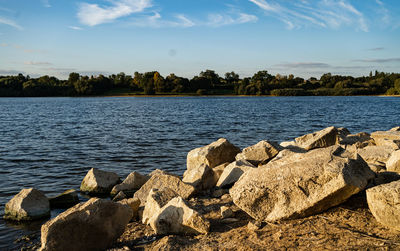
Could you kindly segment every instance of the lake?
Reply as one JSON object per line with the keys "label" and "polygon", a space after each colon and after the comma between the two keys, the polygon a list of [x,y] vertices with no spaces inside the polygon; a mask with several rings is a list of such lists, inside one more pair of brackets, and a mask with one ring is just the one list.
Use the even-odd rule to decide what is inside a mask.
{"label": "lake", "polygon": [[[130,172],[135,171],[146,174],[157,168],[181,175],[186,167],[186,155],[191,149],[205,145],[223,137],[241,148],[254,144],[263,139],[281,142],[330,126],[345,127],[352,132],[386,130],[400,125],[400,98],[392,97],[115,97],[109,98],[95,97],[93,98],[0,98],[0,250],[16,249],[20,247],[21,243],[14,243],[15,239],[27,234],[38,233],[41,222],[25,225],[17,225],[3,220],[5,203],[23,188],[36,187],[51,196],[72,188],[78,190],[81,182],[88,170],[93,167],[118,173],[124,179]],[[60,211],[53,211],[53,217]]]}

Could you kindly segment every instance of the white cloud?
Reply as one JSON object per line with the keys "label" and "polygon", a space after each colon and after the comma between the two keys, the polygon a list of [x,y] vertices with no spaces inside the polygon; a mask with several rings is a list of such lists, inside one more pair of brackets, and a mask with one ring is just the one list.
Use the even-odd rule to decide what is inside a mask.
{"label": "white cloud", "polygon": [[363,13],[356,8],[347,0],[317,0],[310,4],[310,1],[303,0],[297,1],[286,1],[284,6],[280,5],[278,1],[254,0],[247,0],[252,3],[253,3],[263,10],[269,15],[276,18],[286,24],[287,28],[290,30],[292,29],[310,25],[318,26],[322,28],[326,28],[328,27],[337,29],[343,26],[355,26],[357,30],[368,32],[369,30],[368,23],[363,14]]}
{"label": "white cloud", "polygon": [[2,17],[0,17],[0,24],[4,24],[10,26],[19,30],[23,30],[23,27],[19,25],[14,21],[13,20]]}
{"label": "white cloud", "polygon": [[76,26],[68,26],[68,28],[75,30],[84,30],[80,27]]}
{"label": "white cloud", "polygon": [[151,15],[147,15],[135,18],[131,20],[130,25],[141,27],[151,27],[155,28],[168,27],[183,27],[183,28],[195,26],[196,24],[191,20],[183,14],[179,14],[174,17],[174,19],[170,20],[164,20],[159,12],[153,12],[153,14]]}
{"label": "white cloud", "polygon": [[241,24],[251,22],[255,22],[259,19],[255,16],[244,13],[238,13],[234,18],[232,15],[224,14],[210,14],[206,23],[207,26],[223,26],[228,25]]}
{"label": "white cloud", "polygon": [[100,6],[97,4],[81,3],[77,14],[78,18],[83,25],[93,26],[114,21],[116,19],[123,17],[128,16],[134,13],[139,13],[152,6],[151,0],[108,0],[112,4],[109,6]]}

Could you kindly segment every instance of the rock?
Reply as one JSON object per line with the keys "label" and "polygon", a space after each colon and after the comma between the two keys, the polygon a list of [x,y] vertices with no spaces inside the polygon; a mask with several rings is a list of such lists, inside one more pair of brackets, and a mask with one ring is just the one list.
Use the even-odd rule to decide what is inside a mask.
{"label": "rock", "polygon": [[42,245],[40,250],[45,251],[55,250],[60,251],[66,250],[70,251],[99,250],[104,250],[109,246],[123,233],[125,228],[132,216],[132,211],[128,206],[102,199],[93,198],[85,203],[81,203],[73,207],[62,213],[55,218],[42,225],[41,232],[41,241]]}
{"label": "rock", "polygon": [[241,153],[237,154],[235,158],[237,161],[240,160],[246,160],[252,164],[256,166],[260,164],[264,164],[274,157],[278,154],[280,150],[280,146],[272,142],[270,142],[263,140],[252,146],[243,149]]}
{"label": "rock", "polygon": [[386,163],[386,167],[387,171],[391,171],[395,172],[400,173],[400,150],[396,150],[398,151],[393,152]]}
{"label": "rock", "polygon": [[245,160],[240,160],[232,163],[227,166],[224,170],[216,185],[217,187],[222,188],[228,188],[234,184],[240,177],[243,173],[250,169],[255,168],[251,163]]}
{"label": "rock", "polygon": [[234,214],[234,213],[231,208],[226,206],[222,206],[220,209],[222,218],[231,218]]}
{"label": "rock", "polygon": [[288,148],[279,152],[278,155],[274,156],[276,157],[272,159],[271,162],[274,161],[284,158],[285,158],[291,155],[296,154],[308,152],[306,150],[299,148]]}
{"label": "rock", "polygon": [[371,133],[371,138],[373,138],[377,146],[388,146],[396,150],[400,149],[400,131],[379,131]]}
{"label": "rock", "polygon": [[384,146],[367,146],[367,147],[360,149],[357,150],[357,153],[369,164],[379,165],[383,167],[384,168],[386,163],[394,150],[390,147]]}
{"label": "rock", "polygon": [[339,127],[341,128],[337,128],[339,138],[342,138],[347,136],[351,134],[351,133],[348,129],[344,127]]}
{"label": "rock", "polygon": [[212,169],[214,173],[214,178],[215,184],[217,183],[225,168],[225,167],[229,165],[231,163],[225,162],[227,163],[224,163],[213,168]]}
{"label": "rock", "polygon": [[36,220],[49,217],[50,215],[50,206],[48,198],[40,191],[33,188],[23,189],[9,201],[5,205],[4,219],[19,221],[27,221]]}
{"label": "rock", "polygon": [[225,194],[221,196],[221,200],[231,200],[232,199],[229,193],[229,190],[228,189],[228,193]]}
{"label": "rock", "polygon": [[395,131],[399,132],[400,130],[400,126],[396,126],[398,127],[395,127],[389,130],[390,131]]}
{"label": "rock", "polygon": [[140,205],[141,204],[139,199],[135,198],[127,198],[129,199],[124,199],[120,201],[117,202],[119,203],[130,207],[132,211],[132,219],[136,219],[138,216],[139,209]]}
{"label": "rock", "polygon": [[211,169],[215,167],[226,162],[231,162],[235,160],[235,156],[240,152],[240,149],[232,144],[227,140],[221,137],[220,139],[206,146],[194,149],[189,152],[187,156],[187,170],[191,170],[192,168],[196,168],[203,164],[207,164]]}
{"label": "rock", "polygon": [[112,189],[111,191],[111,195],[113,196],[117,194],[118,194],[118,192],[122,191],[130,196],[132,196],[135,191],[141,188],[141,186],[145,184],[149,178],[148,176],[141,175],[140,173],[133,171],[135,172],[130,173],[124,181],[120,184],[115,185]]}
{"label": "rock", "polygon": [[61,194],[54,197],[49,198],[50,206],[52,208],[68,208],[73,206],[80,202],[79,201],[79,200],[77,192],[73,189],[71,189],[66,191]]}
{"label": "rock", "polygon": [[161,171],[152,175],[150,179],[134,194],[134,198],[138,198],[141,202],[141,206],[145,205],[148,195],[151,189],[170,188],[180,196],[185,199],[187,199],[194,195],[196,191],[195,187],[189,184],[184,183],[179,177],[162,171]]}
{"label": "rock", "polygon": [[258,221],[249,221],[248,225],[247,226],[248,230],[253,231],[255,231],[261,229],[262,225],[262,222]]}
{"label": "rock", "polygon": [[158,215],[158,213],[162,207],[166,205],[170,200],[178,196],[178,194],[171,189],[167,188],[164,188],[159,190],[157,189],[151,189],[147,198],[142,217],[142,223],[145,224],[149,224],[150,220],[154,215]]}
{"label": "rock", "polygon": [[86,192],[86,193],[95,195],[98,194],[109,194],[111,190],[116,184],[120,182],[119,176],[116,173],[104,171],[94,168],[92,168],[92,169],[88,171],[81,184],[80,189],[82,192]]}
{"label": "rock", "polygon": [[120,191],[117,195],[116,194],[112,200],[113,201],[115,202],[120,201],[127,198],[127,197],[123,191]]}
{"label": "rock", "polygon": [[373,139],[369,136],[371,135],[365,132],[359,132],[361,133],[354,134],[350,134],[342,138],[340,138],[339,143],[340,145],[344,145],[344,149],[346,145],[355,145],[357,149],[358,148],[362,148],[365,147],[369,145],[374,145]]}
{"label": "rock", "polygon": [[316,214],[345,201],[352,195],[362,191],[375,176],[363,159],[357,155],[349,158],[352,154],[337,145],[326,148],[318,149],[302,154],[291,155],[258,168],[247,170],[229,191],[235,205],[257,220],[264,221],[273,221],[298,218]]}
{"label": "rock", "polygon": [[217,182],[215,179],[214,172],[209,166],[205,164],[201,164],[199,167],[190,169],[184,172],[182,181],[186,183],[190,184],[195,187],[197,193],[198,192],[206,190],[207,190],[215,186]]}
{"label": "rock", "polygon": [[371,212],[378,222],[379,222],[387,227],[400,231],[400,181],[395,181],[390,183],[381,185],[371,188],[366,191],[368,205]]}
{"label": "rock", "polygon": [[320,131],[309,134],[299,137],[295,139],[296,144],[300,147],[307,150],[311,150],[317,148],[322,148],[331,146],[336,144],[338,136],[338,129],[332,126],[324,129]]}
{"label": "rock", "polygon": [[152,227],[156,234],[160,235],[175,234],[205,234],[209,232],[210,228],[210,223],[201,216],[200,214],[189,207],[183,198],[179,197],[175,197],[175,198],[171,200],[162,208],[160,210],[158,214],[151,218],[150,225]]}

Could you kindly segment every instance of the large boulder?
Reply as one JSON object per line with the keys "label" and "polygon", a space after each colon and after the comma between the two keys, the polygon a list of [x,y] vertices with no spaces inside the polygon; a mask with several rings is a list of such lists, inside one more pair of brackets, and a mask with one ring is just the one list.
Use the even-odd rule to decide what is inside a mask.
{"label": "large boulder", "polygon": [[62,213],[55,218],[42,225],[41,232],[41,241],[42,245],[40,250],[45,251],[49,251],[53,250],[62,251],[105,250],[108,247],[123,233],[125,228],[132,216],[132,210],[128,206],[102,199],[93,198],[85,203],[81,203],[73,207]]}
{"label": "large boulder", "polygon": [[23,189],[8,202],[6,203],[5,207],[4,218],[9,220],[22,221],[27,221],[40,219],[50,217],[50,206],[48,198],[40,191],[33,188]]}
{"label": "large boulder", "polygon": [[158,214],[158,213],[162,207],[166,205],[170,200],[178,196],[179,195],[172,190],[168,188],[164,188],[160,190],[156,189],[151,189],[147,198],[142,217],[142,223],[145,224],[149,224],[151,218]]}
{"label": "large boulder", "polygon": [[150,222],[150,226],[152,227],[156,234],[160,235],[175,234],[205,234],[209,232],[210,228],[210,223],[205,219],[197,212],[189,207],[184,199],[180,197],[176,197],[169,201],[164,207],[160,209],[158,213],[151,218]]}
{"label": "large boulder", "polygon": [[374,145],[374,141],[373,140],[368,133],[364,132],[359,132],[361,133],[354,134],[350,134],[340,138],[339,142],[340,146],[341,144],[344,148],[350,145],[354,145],[357,148],[361,148],[365,147],[369,145]]}
{"label": "large boulder", "polygon": [[160,170],[160,171],[154,173],[148,181],[134,194],[134,198],[138,198],[141,202],[141,206],[144,206],[147,200],[148,195],[151,189],[156,189],[169,188],[175,192],[180,196],[185,199],[186,199],[194,195],[196,191],[195,187],[189,184],[184,183],[179,177]]}
{"label": "large boulder", "polygon": [[386,164],[386,168],[388,172],[389,171],[400,173],[400,150],[396,150],[398,151],[393,152],[389,158]]}
{"label": "large boulder", "polygon": [[367,197],[367,201],[371,212],[377,221],[390,228],[400,231],[400,181],[395,181],[390,183],[381,185],[371,188],[366,191]]}
{"label": "large boulder", "polygon": [[350,196],[363,190],[371,179],[375,176],[363,159],[356,155],[355,156],[338,146],[332,146],[327,148],[317,149],[303,154],[299,153],[292,154],[285,158],[270,162],[266,165],[246,171],[230,190],[230,194],[236,205],[256,220],[265,221],[273,221],[303,217],[315,214],[346,201]]}
{"label": "large boulder", "polygon": [[311,149],[328,147],[336,144],[338,139],[338,129],[332,126],[324,129],[320,131],[305,135],[302,136],[295,139],[296,145],[306,150],[311,150]]}
{"label": "large boulder", "polygon": [[188,183],[194,186],[195,187],[197,192],[203,191],[211,188],[215,186],[216,185],[215,174],[212,168],[205,164],[201,164],[199,167],[190,169],[184,172],[182,181],[186,183]]}
{"label": "large boulder", "polygon": [[126,195],[131,196],[132,196],[135,191],[141,188],[141,186],[145,184],[149,178],[148,176],[142,175],[135,171],[131,173],[130,173],[123,182],[114,186],[111,191],[111,195],[113,196],[117,194],[121,191],[123,191]]}
{"label": "large boulder", "polygon": [[211,169],[215,167],[226,162],[231,162],[235,160],[235,156],[240,152],[240,149],[232,144],[226,139],[220,137],[220,139],[206,146],[194,149],[189,152],[187,156],[187,170],[198,167],[202,164],[207,164]]}
{"label": "large boulder", "polygon": [[368,146],[366,147],[361,149],[357,149],[357,153],[370,165],[377,165],[381,166],[385,168],[386,163],[394,150],[390,147],[386,146]]}
{"label": "large boulder", "polygon": [[396,150],[400,149],[400,131],[377,131],[372,133],[371,134],[371,138],[373,138],[377,146],[388,146]]}
{"label": "large boulder", "polygon": [[70,189],[56,196],[52,197],[49,198],[50,206],[52,208],[68,208],[73,206],[80,202],[79,201],[79,200],[77,192],[73,189]]}
{"label": "large boulder", "polygon": [[124,199],[117,202],[119,203],[130,207],[132,211],[132,219],[136,219],[137,218],[139,214],[140,200],[136,198],[126,198],[128,199]]}
{"label": "large boulder", "polygon": [[227,188],[231,187],[234,183],[238,181],[239,179],[243,174],[245,172],[250,169],[254,168],[256,167],[249,162],[245,160],[240,160],[238,161],[232,162],[232,163],[225,167],[216,185],[217,187],[222,188]]}
{"label": "large boulder", "polygon": [[235,159],[238,160],[246,160],[256,166],[260,164],[264,164],[274,157],[278,154],[280,150],[280,146],[272,142],[270,142],[263,140],[252,146],[243,149],[241,153],[237,154]]}
{"label": "large boulder", "polygon": [[120,178],[119,177],[116,173],[104,171],[100,170],[96,168],[93,168],[88,171],[81,184],[80,189],[83,192],[96,195],[97,194],[109,194],[111,190],[114,186],[120,182]]}

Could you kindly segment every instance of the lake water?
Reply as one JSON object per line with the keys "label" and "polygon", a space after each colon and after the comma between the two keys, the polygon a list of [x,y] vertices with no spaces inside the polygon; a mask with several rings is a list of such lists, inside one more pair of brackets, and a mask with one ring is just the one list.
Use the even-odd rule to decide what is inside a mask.
{"label": "lake water", "polygon": [[[51,196],[72,188],[78,190],[82,179],[90,168],[94,167],[118,173],[123,178],[132,171],[148,173],[157,168],[165,170],[181,175],[185,169],[186,155],[189,150],[211,143],[222,136],[241,148],[254,144],[261,140],[286,141],[310,132],[322,129],[329,126],[346,127],[352,132],[384,130],[400,125],[400,98],[390,97],[156,97],[99,98],[0,98],[0,250],[16,249],[20,247],[21,243],[14,243],[15,239],[30,233],[38,233],[41,222],[25,225],[17,225],[3,220],[5,203],[23,188],[36,187]],[[52,216],[56,215],[58,211],[53,211]]]}

